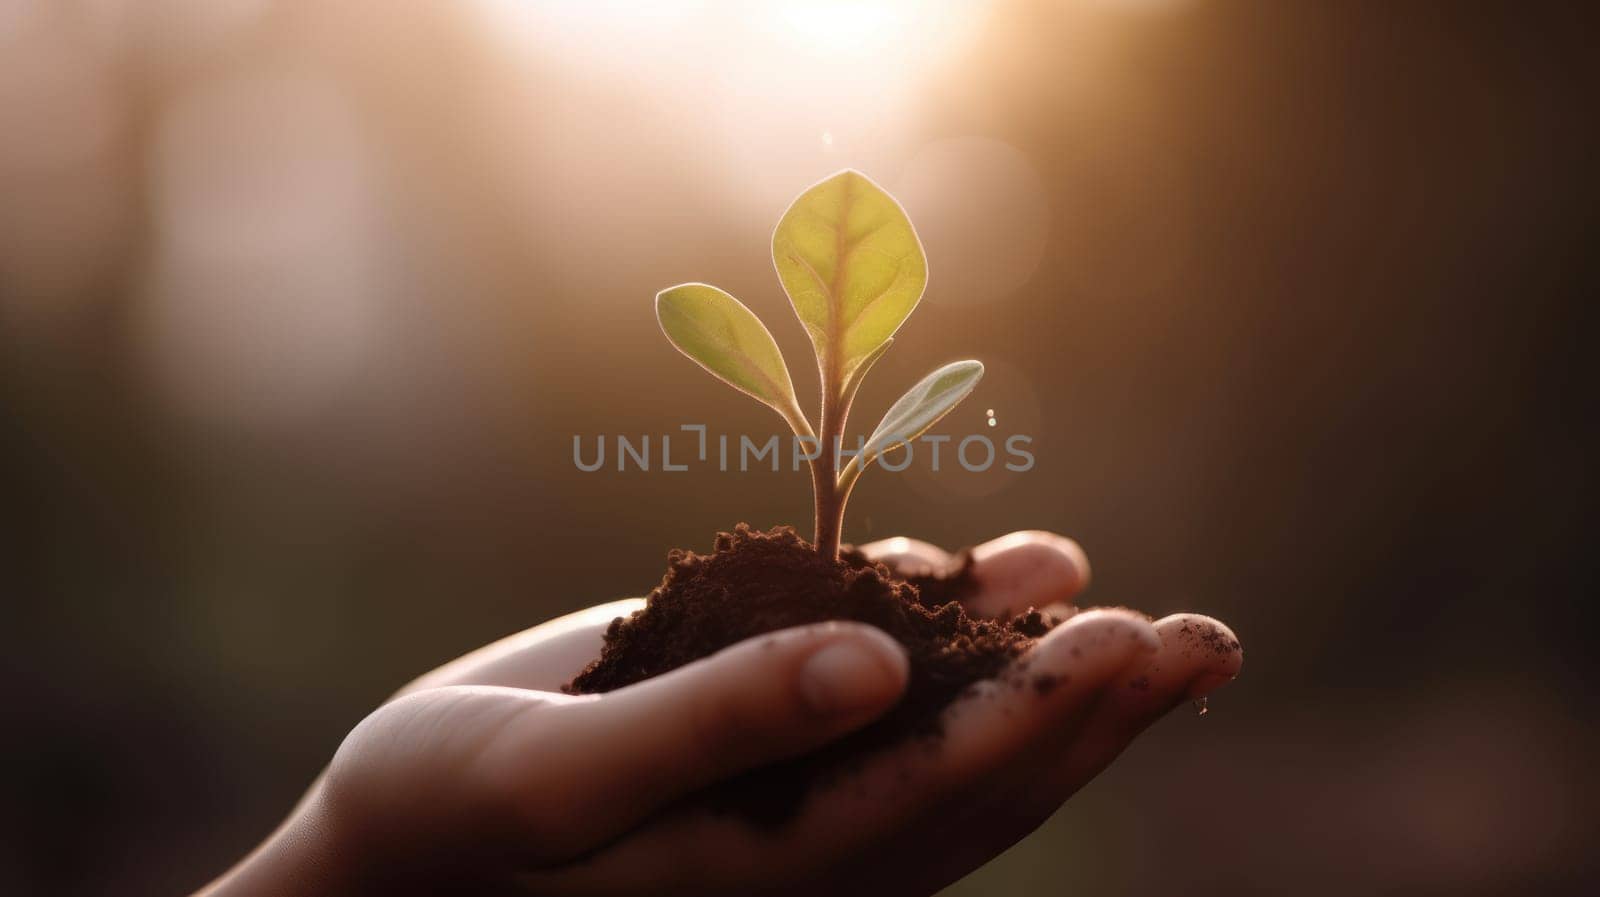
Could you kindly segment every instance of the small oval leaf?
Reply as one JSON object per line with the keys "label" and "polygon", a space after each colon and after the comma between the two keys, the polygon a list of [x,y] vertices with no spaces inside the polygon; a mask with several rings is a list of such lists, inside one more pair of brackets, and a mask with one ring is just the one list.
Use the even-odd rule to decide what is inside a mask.
{"label": "small oval leaf", "polygon": [[785,362],[771,334],[754,313],[727,292],[703,283],[686,283],[663,290],[656,296],[656,312],[663,332],[677,349],[721,380],[774,408],[794,425],[796,416],[803,420]]}
{"label": "small oval leaf", "polygon": [[820,358],[835,357],[843,379],[890,339],[919,302],[927,282],[927,267],[922,245],[904,210],[887,192],[858,171],[844,170],[804,191],[784,214],[773,235],[773,257],[780,279]]}
{"label": "small oval leaf", "polygon": [[860,455],[861,467],[865,467],[879,456],[922,435],[973,391],[984,372],[984,365],[976,360],[964,360],[945,365],[922,379],[893,404],[866,443]]}

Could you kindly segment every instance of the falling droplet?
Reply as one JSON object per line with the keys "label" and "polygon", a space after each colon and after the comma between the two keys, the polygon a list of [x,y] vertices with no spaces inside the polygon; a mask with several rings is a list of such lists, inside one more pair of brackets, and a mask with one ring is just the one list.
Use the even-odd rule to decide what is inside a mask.
{"label": "falling droplet", "polygon": [[1199,718],[1205,716],[1209,710],[1206,697],[1200,697],[1193,702],[1196,709],[1196,714]]}
{"label": "falling droplet", "polygon": [[991,408],[986,410],[987,420],[987,425],[990,427],[994,427],[998,424],[995,418],[995,414],[994,409]]}
{"label": "falling droplet", "polygon": [[834,140],[833,136],[830,131],[824,131],[821,137],[821,140],[824,146],[830,148],[833,146]]}

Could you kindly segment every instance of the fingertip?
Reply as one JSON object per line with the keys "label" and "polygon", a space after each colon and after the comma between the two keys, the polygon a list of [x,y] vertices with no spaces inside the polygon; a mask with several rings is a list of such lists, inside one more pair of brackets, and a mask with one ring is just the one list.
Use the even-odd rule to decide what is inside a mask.
{"label": "fingertip", "polygon": [[909,680],[909,658],[900,644],[881,630],[861,624],[840,624],[834,627],[832,636],[820,644],[800,665],[799,686],[803,701],[816,714],[831,717],[855,717],[863,714],[876,715],[899,699]]}
{"label": "fingertip", "polygon": [[1062,566],[1063,576],[1069,567],[1075,592],[1080,592],[1087,588],[1092,578],[1092,571],[1086,552],[1074,539],[1052,532],[1039,530],[1027,530],[1020,534],[1028,539],[1031,543],[1051,550],[1064,562]]}
{"label": "fingertip", "polygon": [[1161,637],[1149,616],[1129,608],[1117,607],[1097,607],[1082,610],[1052,631],[1063,630],[1074,635],[1078,640],[1099,643],[1113,642],[1119,637],[1134,645],[1137,651],[1148,653],[1159,650],[1162,644]]}
{"label": "fingertip", "polygon": [[1237,677],[1242,667],[1243,653],[1240,641],[1231,629],[1216,619],[1201,614],[1181,613],[1165,617],[1154,624],[1162,640],[1164,652],[1170,653],[1177,662],[1194,667],[1198,670],[1190,690],[1190,697],[1200,697]]}
{"label": "fingertip", "polygon": [[1077,542],[1058,534],[1035,530],[1011,533],[973,548],[974,574],[980,585],[986,612],[998,614],[1020,612],[1028,607],[1041,607],[1055,603],[1068,603],[1087,587],[1091,574],[1087,556]]}
{"label": "fingertip", "polygon": [[915,576],[936,574],[948,569],[952,561],[951,555],[940,547],[924,541],[901,536],[876,541],[859,546],[859,550],[871,559],[885,564],[902,576]]}
{"label": "fingertip", "polygon": [[1119,687],[1108,717],[1119,720],[1119,731],[1136,732],[1183,700],[1202,698],[1237,677],[1242,661],[1242,652],[1231,630],[1212,618],[1188,613],[1173,615],[1154,622],[1153,627],[1161,640],[1160,650],[1127,678]]}
{"label": "fingertip", "polygon": [[1161,638],[1147,617],[1134,611],[1120,608],[1096,608],[1079,612],[1041,638],[1031,654],[1037,661],[1057,666],[1077,664],[1086,665],[1103,672],[1115,671],[1136,658],[1153,654],[1161,648]]}
{"label": "fingertip", "polygon": [[[679,686],[708,712],[708,731],[732,722],[749,737],[757,731],[786,742],[797,739],[819,741],[855,729],[879,715],[900,698],[910,678],[909,659],[903,646],[880,629],[854,621],[828,621],[776,631],[746,640],[662,678],[669,681],[679,673],[688,673]],[[740,732],[729,730],[729,736],[738,737]]]}

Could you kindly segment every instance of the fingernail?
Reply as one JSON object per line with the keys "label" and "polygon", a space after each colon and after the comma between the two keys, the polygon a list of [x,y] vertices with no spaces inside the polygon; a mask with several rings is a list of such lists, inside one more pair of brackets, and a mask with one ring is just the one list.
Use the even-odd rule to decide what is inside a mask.
{"label": "fingernail", "polygon": [[903,649],[888,636],[875,630],[866,631],[837,639],[823,646],[806,660],[801,670],[800,687],[804,700],[817,714],[842,715],[880,709],[895,701],[904,688],[908,673],[908,662]]}

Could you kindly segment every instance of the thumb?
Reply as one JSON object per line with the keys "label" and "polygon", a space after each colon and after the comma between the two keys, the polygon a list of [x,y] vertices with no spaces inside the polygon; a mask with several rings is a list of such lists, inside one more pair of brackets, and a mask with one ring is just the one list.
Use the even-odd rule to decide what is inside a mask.
{"label": "thumb", "polygon": [[781,631],[751,639],[666,674],[605,694],[576,697],[511,688],[454,686],[417,691],[381,708],[352,732],[330,768],[325,790],[345,825],[368,829],[382,843],[428,842],[452,832],[472,843],[471,850],[503,848],[520,863],[540,865],[572,858],[624,832],[656,810],[707,785],[746,770],[813,750],[875,719],[898,701],[907,683],[908,662],[902,647],[883,632],[863,624],[832,622]]}
{"label": "thumb", "polygon": [[[660,807],[705,786],[757,766],[805,753],[870,722],[899,700],[908,680],[908,662],[902,647],[883,632],[859,623],[827,623],[758,636],[664,675],[613,692],[562,705],[542,720],[535,715],[507,729],[483,761],[499,772],[533,830],[546,830],[558,819],[569,848],[582,849],[624,831]],[[528,776],[525,758],[536,750],[552,775]]]}

